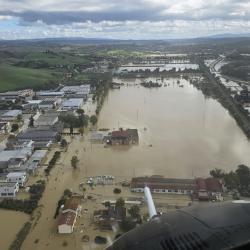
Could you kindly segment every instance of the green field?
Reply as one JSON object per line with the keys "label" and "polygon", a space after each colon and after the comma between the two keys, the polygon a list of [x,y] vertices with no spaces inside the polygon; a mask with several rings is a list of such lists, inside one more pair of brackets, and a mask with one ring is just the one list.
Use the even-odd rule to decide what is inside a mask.
{"label": "green field", "polygon": [[17,67],[7,64],[0,64],[0,91],[14,90],[16,89],[27,88],[31,87],[32,88],[36,87],[41,86],[47,82],[45,81],[53,80],[55,81],[61,79],[61,74],[47,69],[31,69],[27,68]]}

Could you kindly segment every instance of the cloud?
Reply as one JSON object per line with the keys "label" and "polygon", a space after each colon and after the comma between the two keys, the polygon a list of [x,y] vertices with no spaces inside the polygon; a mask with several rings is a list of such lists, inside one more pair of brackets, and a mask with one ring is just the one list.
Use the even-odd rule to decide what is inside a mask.
{"label": "cloud", "polygon": [[[63,36],[107,37],[114,38],[161,38],[184,37],[190,37],[214,34],[228,32],[233,33],[246,32],[250,31],[250,0],[215,0],[211,1],[205,0],[124,0],[120,1],[116,0],[41,0],[37,1],[31,0],[0,0],[0,37],[23,38],[48,37]],[[11,30],[2,28],[7,20],[11,22],[12,19],[15,20],[16,28],[12,27]]]}

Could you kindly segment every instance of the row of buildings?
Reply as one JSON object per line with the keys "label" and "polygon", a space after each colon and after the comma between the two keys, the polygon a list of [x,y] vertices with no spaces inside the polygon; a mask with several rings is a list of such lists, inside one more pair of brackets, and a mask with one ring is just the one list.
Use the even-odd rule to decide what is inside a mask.
{"label": "row of buildings", "polygon": [[185,179],[166,178],[159,176],[152,176],[150,177],[140,177],[132,178],[130,188],[132,192],[144,192],[144,187],[147,186],[150,188],[152,193],[169,194],[188,194],[196,196],[199,200],[220,199],[223,192],[223,186],[220,180],[211,177],[207,178]]}

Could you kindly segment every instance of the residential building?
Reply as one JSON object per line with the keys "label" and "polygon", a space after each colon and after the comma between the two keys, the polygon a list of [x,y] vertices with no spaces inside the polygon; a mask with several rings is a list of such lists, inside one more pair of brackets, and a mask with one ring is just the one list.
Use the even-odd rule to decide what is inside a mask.
{"label": "residential building", "polygon": [[70,199],[66,201],[64,206],[59,216],[58,223],[58,232],[62,234],[74,233],[73,232],[74,228],[77,218],[79,215],[81,211],[80,200],[78,197],[71,197]]}
{"label": "residential building", "polygon": [[36,149],[39,148],[45,148],[49,147],[52,142],[54,142],[57,136],[60,132],[57,129],[57,127],[47,126],[38,126],[40,127],[33,128],[29,128],[26,130],[17,135],[17,139],[19,143],[31,140],[34,141],[34,146]]}
{"label": "residential building", "polygon": [[72,98],[68,99],[64,101],[63,102],[61,108],[62,111],[67,111],[80,109],[82,107],[83,103],[83,99],[81,98]]}
{"label": "residential building", "polygon": [[82,99],[86,100],[90,92],[90,85],[78,85],[76,86],[67,86],[63,87],[60,91],[64,92],[66,98],[84,98]]}
{"label": "residential building", "polygon": [[28,178],[26,173],[24,172],[10,172],[7,176],[7,182],[18,182],[19,186],[22,187],[24,186],[27,181]]}
{"label": "residential building", "polygon": [[64,92],[58,91],[39,91],[41,92],[36,92],[36,96],[37,98],[42,100],[46,98],[53,98],[51,97],[57,98],[55,97],[60,98],[62,98],[64,96]]}
{"label": "residential building", "polygon": [[16,197],[16,194],[19,190],[19,186],[18,182],[0,182],[0,198],[12,198]]}
{"label": "residential building", "polygon": [[117,131],[112,131],[111,134],[110,140],[110,144],[114,145],[118,144],[119,145],[126,145],[130,144],[130,136],[128,132],[124,130],[119,130]]}
{"label": "residential building", "polygon": [[46,98],[42,100],[38,105],[39,109],[44,110],[51,110],[57,108],[60,103],[61,103],[61,99],[55,98]]}
{"label": "residential building", "polygon": [[4,121],[16,121],[19,115],[22,115],[22,111],[20,110],[10,110],[1,115],[1,120]]}
{"label": "residential building", "polygon": [[41,114],[38,118],[38,119],[34,121],[34,126],[51,126],[55,125],[58,121],[58,114],[55,112],[46,112],[45,114]]}
{"label": "residential building", "polygon": [[2,172],[8,168],[18,168],[22,166],[28,159],[32,154],[33,151],[32,148],[21,148],[23,149],[18,149],[1,151],[0,154],[0,171],[2,171]]}
{"label": "residential building", "polygon": [[132,178],[130,188],[132,192],[144,192],[144,187],[146,186],[150,188],[152,193],[161,193],[180,194],[191,194],[195,192],[196,190],[196,184],[195,180],[191,179],[182,179],[166,178],[159,176],[152,176],[150,177],[140,177]]}
{"label": "residential building", "polygon": [[13,91],[9,91],[1,93],[0,94],[0,100],[11,100],[13,101],[19,98],[25,98],[33,95],[33,90],[31,89],[24,89],[26,90]]}
{"label": "residential building", "polygon": [[10,127],[10,122],[1,122],[0,120],[0,136],[2,134],[6,134],[10,132],[11,126]]}

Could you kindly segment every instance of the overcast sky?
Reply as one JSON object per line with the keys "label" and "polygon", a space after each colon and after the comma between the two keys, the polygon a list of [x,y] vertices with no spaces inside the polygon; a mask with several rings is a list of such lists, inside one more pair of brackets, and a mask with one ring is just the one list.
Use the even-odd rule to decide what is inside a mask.
{"label": "overcast sky", "polygon": [[0,0],[0,39],[40,38],[47,37],[77,37],[100,38],[133,39],[157,39],[180,38],[198,37],[223,33],[250,33],[250,0],[88,0]]}

